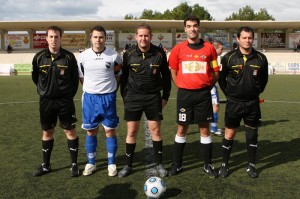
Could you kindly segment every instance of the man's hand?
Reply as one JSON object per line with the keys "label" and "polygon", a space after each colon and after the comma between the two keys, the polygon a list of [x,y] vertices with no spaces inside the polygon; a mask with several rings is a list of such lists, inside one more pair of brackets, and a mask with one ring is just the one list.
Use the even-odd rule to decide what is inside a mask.
{"label": "man's hand", "polygon": [[162,107],[163,109],[166,105],[168,101],[164,99],[162,99]]}

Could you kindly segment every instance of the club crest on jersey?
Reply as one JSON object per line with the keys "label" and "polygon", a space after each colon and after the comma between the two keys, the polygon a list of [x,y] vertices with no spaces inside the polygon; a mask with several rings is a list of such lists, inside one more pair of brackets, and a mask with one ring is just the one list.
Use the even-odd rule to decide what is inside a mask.
{"label": "club crest on jersey", "polygon": [[186,109],[185,108],[181,108],[180,111],[181,112],[186,112]]}
{"label": "club crest on jersey", "polygon": [[65,74],[65,70],[66,69],[62,68],[60,70],[60,75],[64,76],[63,75]]}
{"label": "club crest on jersey", "polygon": [[105,64],[107,69],[108,67],[108,70],[111,66],[111,63],[109,62],[106,62]]}
{"label": "club crest on jersey", "polygon": [[200,57],[201,59],[205,59],[207,57],[205,55],[201,55]]}
{"label": "club crest on jersey", "polygon": [[156,64],[150,64],[150,68],[152,69],[153,73],[154,76],[157,72],[157,68],[160,66]]}

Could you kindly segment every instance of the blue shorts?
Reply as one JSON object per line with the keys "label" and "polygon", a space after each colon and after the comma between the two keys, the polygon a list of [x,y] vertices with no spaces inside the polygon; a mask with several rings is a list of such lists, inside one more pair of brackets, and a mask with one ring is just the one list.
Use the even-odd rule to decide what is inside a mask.
{"label": "blue shorts", "polygon": [[119,123],[119,119],[117,115],[116,104],[116,93],[114,92],[115,93],[101,94],[95,94],[83,93],[82,98],[82,113],[83,123],[81,127],[86,130],[91,130],[97,128],[100,124],[101,123],[105,129],[113,129],[117,127]]}

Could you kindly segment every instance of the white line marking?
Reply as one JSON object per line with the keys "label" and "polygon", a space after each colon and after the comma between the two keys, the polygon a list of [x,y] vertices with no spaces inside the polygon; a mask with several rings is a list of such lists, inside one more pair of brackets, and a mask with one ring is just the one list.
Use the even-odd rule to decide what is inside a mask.
{"label": "white line marking", "polygon": [[144,116],[144,127],[145,133],[144,131],[145,137],[145,155],[146,161],[145,159],[146,167],[146,177],[148,178],[152,176],[155,176],[156,174],[155,164],[153,150],[153,144],[151,134],[148,127],[148,122],[146,116]]}
{"label": "white line marking", "polygon": [[32,103],[36,103],[40,101],[25,101],[23,102],[6,102],[0,103],[0,105],[4,105],[15,104],[23,104]]}
{"label": "white line marking", "polygon": [[264,102],[273,103],[281,103],[294,104],[299,104],[300,102],[296,102],[286,101],[274,101],[268,100],[264,100]]}
{"label": "white line marking", "polygon": [[[38,101],[21,101],[19,102],[0,102],[0,105],[18,104],[36,103],[40,102]],[[276,101],[268,100],[264,100],[264,103],[279,103],[294,104],[300,104],[300,102],[294,101],[295,102],[291,101]],[[169,100],[176,100],[176,98],[169,98]],[[74,99],[74,101],[78,101],[82,99],[80,99]],[[122,98],[117,98],[117,100],[122,100]],[[225,99],[221,99],[219,100],[223,100]]]}

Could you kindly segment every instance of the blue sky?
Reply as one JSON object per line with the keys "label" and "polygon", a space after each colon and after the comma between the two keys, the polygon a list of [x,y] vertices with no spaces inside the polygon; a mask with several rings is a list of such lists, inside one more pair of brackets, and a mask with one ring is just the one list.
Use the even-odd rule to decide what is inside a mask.
{"label": "blue sky", "polygon": [[295,0],[284,1],[274,0],[253,1],[240,0],[236,1],[228,0],[191,0],[187,1],[181,0],[153,0],[149,1],[135,0],[58,0],[21,0],[0,0],[0,21],[39,20],[122,20],[127,13],[139,17],[144,9],[150,9],[154,11],[164,12],[165,10],[170,9],[171,10],[182,2],[186,2],[192,6],[197,3],[205,8],[213,17],[217,21],[222,21],[231,14],[238,11],[238,10],[246,5],[250,5],[256,13],[261,8],[266,8],[270,14],[274,17],[276,21],[300,20],[300,3]]}

